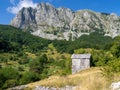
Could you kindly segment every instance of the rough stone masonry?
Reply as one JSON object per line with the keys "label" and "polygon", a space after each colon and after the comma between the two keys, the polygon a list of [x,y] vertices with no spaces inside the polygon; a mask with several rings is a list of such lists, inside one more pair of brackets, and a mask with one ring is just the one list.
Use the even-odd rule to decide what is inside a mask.
{"label": "rough stone masonry", "polygon": [[74,54],[71,56],[72,60],[72,74],[74,74],[80,71],[85,69],[90,68],[90,64],[91,54]]}

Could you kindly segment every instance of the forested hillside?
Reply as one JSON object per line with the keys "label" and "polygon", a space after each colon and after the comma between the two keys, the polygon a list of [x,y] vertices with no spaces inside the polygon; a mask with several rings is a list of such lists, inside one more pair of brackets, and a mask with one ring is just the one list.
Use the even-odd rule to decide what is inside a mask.
{"label": "forested hillside", "polygon": [[0,89],[3,89],[16,86],[18,85],[25,84],[43,79],[52,75],[64,75],[71,74],[71,60],[70,58],[72,53],[91,53],[92,55],[92,66],[95,67],[103,67],[106,73],[105,75],[111,75],[111,74],[120,72],[120,57],[119,59],[120,53],[120,37],[117,37],[113,39],[111,37],[105,36],[103,34],[96,32],[92,33],[89,35],[84,35],[74,41],[58,40],[49,40],[45,39],[35,36],[32,35],[28,32],[24,32],[20,29],[18,29],[8,25],[0,25]]}

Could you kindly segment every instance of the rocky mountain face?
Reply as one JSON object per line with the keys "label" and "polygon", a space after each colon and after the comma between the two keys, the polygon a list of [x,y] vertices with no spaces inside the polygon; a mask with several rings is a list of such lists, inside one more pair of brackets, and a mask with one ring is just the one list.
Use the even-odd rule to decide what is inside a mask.
{"label": "rocky mountain face", "polygon": [[19,12],[16,16],[11,22],[11,25],[25,30],[25,31],[29,31],[34,35],[40,36],[40,37],[49,39],[53,40],[54,39],[64,39],[68,40],[70,39],[74,40],[74,39],[79,37],[84,34],[88,34],[88,36],[91,32],[95,32],[96,31],[104,34],[105,35],[113,37],[120,35],[120,17],[115,14],[111,13],[113,14],[100,13],[89,10],[80,10],[75,12],[67,8],[62,8],[64,7],[58,8],[56,8],[48,3],[39,3],[36,8],[24,8],[21,10]]}

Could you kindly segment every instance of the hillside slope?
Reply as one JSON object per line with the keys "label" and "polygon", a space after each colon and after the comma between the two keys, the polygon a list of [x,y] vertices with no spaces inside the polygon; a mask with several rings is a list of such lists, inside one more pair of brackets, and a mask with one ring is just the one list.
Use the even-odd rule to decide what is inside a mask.
{"label": "hillside slope", "polygon": [[[99,88],[104,88],[104,85],[107,85],[102,82],[105,81],[99,70],[95,68],[96,69],[92,68],[74,75],[69,75],[71,72],[71,61],[70,57],[72,53],[91,53],[92,55],[92,65],[96,67],[108,67],[105,72],[109,75],[116,73],[115,74],[120,72],[120,52],[119,54],[120,48],[120,37],[116,37],[115,39],[111,39],[110,37],[105,37],[103,36],[105,35],[94,32],[89,35],[84,35],[74,41],[58,40],[48,40],[32,35],[28,32],[24,32],[20,29],[7,25],[0,25],[0,89],[4,89],[21,85],[40,80],[41,84],[40,85],[59,87],[63,87],[67,85],[74,85],[79,87],[78,83],[85,87],[80,87],[83,88],[90,88],[87,90],[89,90],[94,87],[95,85],[96,90],[98,90],[98,86]],[[62,75],[60,76],[53,76],[51,75]],[[109,77],[113,79],[112,75]],[[97,80],[97,81],[94,81],[94,79]],[[103,80],[101,81],[98,79]],[[92,83],[87,83],[90,82]],[[82,84],[85,83],[84,85]],[[96,85],[93,84],[95,83]]]}
{"label": "hillside slope", "polygon": [[[101,68],[91,68],[80,72],[79,73],[67,76],[52,76],[48,78],[37,82],[31,83],[26,86],[29,88],[34,88],[40,86],[52,87],[57,88],[61,88],[67,86],[72,86],[75,88],[70,90],[109,90],[109,83],[111,82],[107,82],[105,77],[103,75],[101,70],[99,69]],[[41,88],[40,90],[42,90]]]}

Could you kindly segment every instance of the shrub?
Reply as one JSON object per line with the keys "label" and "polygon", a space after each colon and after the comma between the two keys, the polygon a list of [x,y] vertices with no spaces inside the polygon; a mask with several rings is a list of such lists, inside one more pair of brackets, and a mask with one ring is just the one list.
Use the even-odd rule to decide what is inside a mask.
{"label": "shrub", "polygon": [[20,80],[20,84],[25,84],[36,81],[40,79],[38,74],[33,72],[25,72],[22,76],[22,78]]}
{"label": "shrub", "polygon": [[7,80],[3,86],[2,88],[7,88],[10,87],[8,88],[13,87],[17,85],[17,81],[13,79],[11,80]]}
{"label": "shrub", "polygon": [[0,86],[1,88],[5,88],[13,86],[17,84],[16,81],[17,80],[19,79],[19,74],[17,70],[11,67],[4,67],[6,68],[2,68],[0,71]]}

